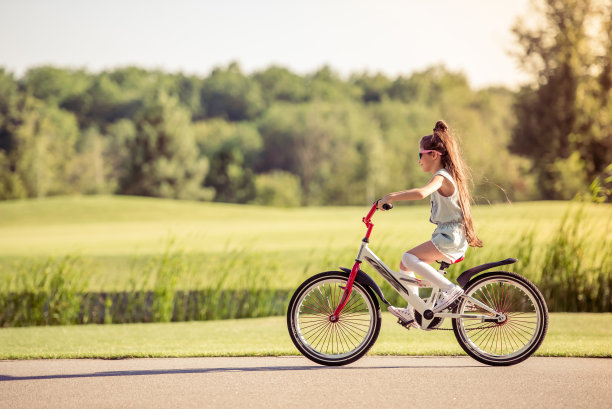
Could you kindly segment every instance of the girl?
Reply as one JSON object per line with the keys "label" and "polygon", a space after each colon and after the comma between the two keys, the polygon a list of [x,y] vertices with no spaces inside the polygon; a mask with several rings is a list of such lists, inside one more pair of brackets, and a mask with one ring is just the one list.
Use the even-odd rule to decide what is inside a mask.
{"label": "girl", "polygon": [[[442,293],[433,311],[438,312],[446,308],[464,292],[460,287],[453,284],[429,264],[438,261],[454,262],[462,257],[469,246],[482,248],[482,243],[476,235],[473,225],[470,207],[470,198],[467,185],[466,171],[457,146],[444,121],[437,121],[431,135],[424,136],[420,141],[419,162],[424,172],[433,173],[432,179],[423,187],[388,194],[379,202],[380,206],[394,201],[419,200],[431,195],[431,222],[437,225],[430,240],[414,248],[403,254],[400,265],[400,272],[414,277],[416,273],[440,288]],[[405,323],[414,325],[414,308],[410,305],[406,308],[388,307],[389,311]],[[418,295],[418,287],[409,287],[411,291]]]}

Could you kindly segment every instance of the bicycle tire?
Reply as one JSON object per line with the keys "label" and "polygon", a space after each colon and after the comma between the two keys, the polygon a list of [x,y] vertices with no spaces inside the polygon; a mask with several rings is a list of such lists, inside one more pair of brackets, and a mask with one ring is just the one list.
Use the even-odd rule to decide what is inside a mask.
{"label": "bicycle tire", "polygon": [[[520,363],[532,355],[541,345],[546,335],[548,327],[548,311],[544,298],[536,286],[527,279],[515,273],[501,271],[486,273],[475,277],[465,285],[465,294],[473,297],[499,312],[506,314],[506,320],[500,323],[483,323],[478,320],[458,318],[452,320],[453,329],[456,339],[464,351],[473,358],[482,363],[495,366],[507,366]],[[454,309],[455,312],[464,314],[472,312],[481,315],[486,312],[462,296]]]}
{"label": "bicycle tire", "polygon": [[306,357],[312,361],[322,365],[335,366],[350,364],[365,355],[377,340],[381,326],[381,311],[377,298],[370,288],[354,281],[351,297],[335,323],[330,322],[329,318],[339,303],[343,293],[343,288],[348,280],[349,273],[337,271],[328,271],[312,276],[301,284],[292,296],[287,311],[287,324],[290,337],[297,349]]}

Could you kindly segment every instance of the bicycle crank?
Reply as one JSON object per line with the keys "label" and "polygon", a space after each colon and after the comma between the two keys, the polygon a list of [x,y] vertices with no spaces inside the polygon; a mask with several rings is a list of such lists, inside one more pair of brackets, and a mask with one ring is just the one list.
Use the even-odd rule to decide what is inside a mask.
{"label": "bicycle crank", "polygon": [[420,327],[424,330],[431,330],[436,329],[441,326],[444,320],[444,318],[440,317],[434,317],[427,328],[423,328],[422,323],[423,322],[421,314],[417,311],[415,310],[414,312],[415,320]]}

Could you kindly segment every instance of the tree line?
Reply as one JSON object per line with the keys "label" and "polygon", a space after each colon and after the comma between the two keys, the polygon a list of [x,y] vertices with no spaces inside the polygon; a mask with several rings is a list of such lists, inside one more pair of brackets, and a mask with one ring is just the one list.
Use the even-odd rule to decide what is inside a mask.
{"label": "tree line", "polygon": [[529,198],[531,193],[521,174],[524,162],[507,151],[512,120],[510,113],[513,93],[500,87],[473,91],[464,75],[436,66],[408,77],[389,78],[380,74],[361,74],[343,80],[327,66],[303,77],[277,65],[248,75],[235,63],[215,69],[206,78],[127,67],[97,73],[50,66],[31,68],[20,78],[0,69],[0,198],[9,199],[65,194],[119,194],[230,202],[286,205],[361,204],[387,192],[426,181],[417,164],[418,141],[440,117],[450,122],[464,139],[464,146],[478,180],[477,193],[490,201]]}
{"label": "tree line", "polygon": [[[407,76],[388,77],[382,74],[356,73],[344,79],[327,66],[301,76],[279,65],[246,74],[237,63],[218,67],[206,76],[124,67],[99,72],[51,66],[33,67],[20,78],[0,67],[0,196],[2,200],[69,194],[117,194],[283,206],[362,204],[390,192],[427,182],[417,163],[418,143],[438,119],[446,120],[459,138],[474,177],[474,197],[477,202],[543,199],[569,199],[594,181],[599,193],[609,191],[612,156],[612,27],[610,14],[595,13],[610,1],[541,0],[543,23],[535,29],[519,22],[514,30],[522,50],[517,58],[534,74],[535,82],[515,92],[500,86],[473,90],[464,74],[436,65]],[[599,33],[592,34],[594,16],[599,16]]]}

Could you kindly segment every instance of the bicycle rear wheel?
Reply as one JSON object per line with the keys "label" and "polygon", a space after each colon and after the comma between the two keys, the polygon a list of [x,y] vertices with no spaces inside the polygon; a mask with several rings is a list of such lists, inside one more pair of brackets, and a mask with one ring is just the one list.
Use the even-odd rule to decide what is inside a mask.
{"label": "bicycle rear wheel", "polygon": [[[545,337],[548,325],[548,313],[546,304],[539,290],[528,280],[518,274],[507,272],[490,272],[476,277],[468,282],[465,288],[465,294],[485,304],[496,311],[505,314],[506,318],[503,322],[482,322],[477,319],[456,318],[452,320],[454,333],[458,342],[467,354],[480,362],[491,365],[504,366],[516,364],[528,358],[538,349]],[[484,315],[491,314],[477,305],[468,298],[461,297],[454,311],[463,314]]]}
{"label": "bicycle rear wheel", "polygon": [[376,297],[369,288],[355,281],[351,295],[336,322],[331,322],[330,318],[341,299],[349,276],[346,272],[323,272],[308,279],[296,290],[289,304],[287,315],[287,323],[290,336],[294,344],[301,353],[309,359],[317,363],[330,366],[350,364],[365,355],[377,339],[381,325],[381,311]]}

